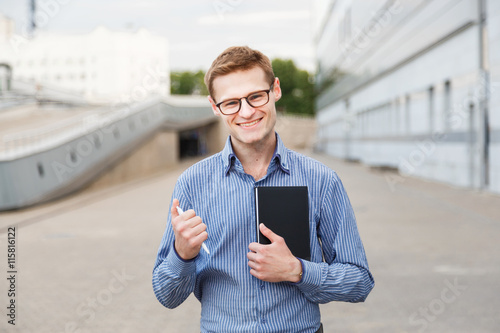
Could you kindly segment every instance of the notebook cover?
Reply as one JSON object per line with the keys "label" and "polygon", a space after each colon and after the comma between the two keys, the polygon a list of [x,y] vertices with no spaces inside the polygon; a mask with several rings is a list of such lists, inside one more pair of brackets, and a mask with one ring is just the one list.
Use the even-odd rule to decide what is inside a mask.
{"label": "notebook cover", "polygon": [[257,234],[259,243],[264,244],[270,244],[270,241],[260,233],[258,226],[263,223],[276,234],[284,238],[287,245],[294,256],[310,261],[309,211],[308,198],[308,190],[306,186],[294,186],[292,187],[255,187]]}

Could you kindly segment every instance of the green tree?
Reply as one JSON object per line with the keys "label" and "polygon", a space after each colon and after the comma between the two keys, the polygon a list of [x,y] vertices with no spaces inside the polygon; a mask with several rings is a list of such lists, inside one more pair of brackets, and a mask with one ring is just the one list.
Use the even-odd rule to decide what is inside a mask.
{"label": "green tree", "polygon": [[272,60],[272,64],[275,75],[280,79],[280,84],[282,91],[282,98],[277,104],[277,110],[283,112],[293,114],[314,115],[314,102],[315,97],[314,86],[314,79],[313,75],[304,70],[298,69],[292,60],[288,59],[288,60],[277,58]]}
{"label": "green tree", "polygon": [[205,73],[201,70],[195,72],[188,71],[178,72],[171,72],[170,76],[171,84],[171,94],[190,95],[208,95],[208,92],[203,80]]}
{"label": "green tree", "polygon": [[[292,60],[281,59],[277,58],[272,61],[272,65],[275,75],[279,77],[282,91],[282,98],[277,104],[277,110],[284,113],[310,115],[314,115],[314,103],[315,96],[313,75],[304,70],[298,69]],[[204,83],[204,77],[205,73],[201,70],[194,72],[189,71],[177,72],[171,72],[171,94],[194,95],[208,95],[208,91]]]}

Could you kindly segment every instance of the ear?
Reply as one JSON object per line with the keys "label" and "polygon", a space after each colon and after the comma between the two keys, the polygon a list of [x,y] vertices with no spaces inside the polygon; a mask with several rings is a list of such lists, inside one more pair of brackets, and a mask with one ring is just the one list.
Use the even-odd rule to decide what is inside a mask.
{"label": "ear", "polygon": [[210,95],[208,96],[207,96],[212,108],[213,113],[217,116],[220,116],[221,115],[219,110],[215,103],[215,102]]}
{"label": "ear", "polygon": [[276,77],[274,83],[273,88],[273,92],[275,97],[275,101],[281,100],[280,99],[282,95],[281,87],[280,86],[280,82],[278,77]]}

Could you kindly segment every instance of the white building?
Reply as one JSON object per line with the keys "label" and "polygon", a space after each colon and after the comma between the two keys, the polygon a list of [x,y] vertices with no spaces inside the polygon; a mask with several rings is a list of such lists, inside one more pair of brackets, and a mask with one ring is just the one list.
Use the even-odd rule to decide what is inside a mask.
{"label": "white building", "polygon": [[30,82],[39,86],[62,89],[82,95],[91,103],[117,103],[141,100],[152,94],[165,96],[169,94],[168,46],[166,38],[154,35],[145,29],[141,29],[134,33],[128,32],[113,32],[101,26],[90,33],[75,35],[38,32],[33,40],[17,34],[0,40],[0,49],[5,50],[0,56],[0,63],[6,63],[12,67],[13,82]]}
{"label": "white building", "polygon": [[462,186],[500,192],[500,2],[492,0],[448,0],[382,1],[338,0],[322,3],[317,27],[318,87],[322,90],[317,100],[318,113],[317,118],[319,127],[317,148],[338,157],[360,161],[369,165],[396,167],[400,175],[387,176],[387,183],[392,189],[405,180],[406,175],[416,176]]}
{"label": "white building", "polygon": [[4,91],[8,89],[10,83],[9,79],[11,75],[11,68],[9,59],[12,60],[10,53],[6,45],[11,36],[13,36],[14,32],[14,22],[9,18],[5,16],[0,13],[0,77],[0,95]]}

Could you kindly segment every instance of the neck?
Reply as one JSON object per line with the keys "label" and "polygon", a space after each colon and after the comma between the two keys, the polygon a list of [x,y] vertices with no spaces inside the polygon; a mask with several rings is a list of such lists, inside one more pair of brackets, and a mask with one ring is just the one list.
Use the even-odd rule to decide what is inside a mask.
{"label": "neck", "polygon": [[276,137],[273,131],[273,135],[269,139],[264,142],[260,142],[252,145],[236,144],[233,143],[233,151],[242,164],[244,171],[248,174],[254,177],[256,181],[265,176],[274,153],[277,142]]}

